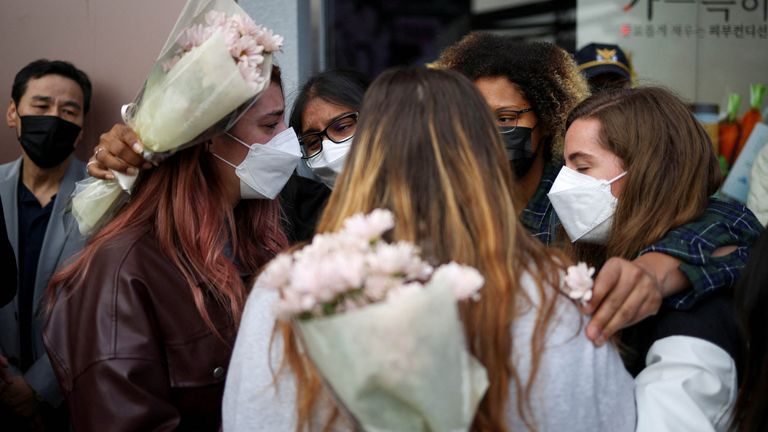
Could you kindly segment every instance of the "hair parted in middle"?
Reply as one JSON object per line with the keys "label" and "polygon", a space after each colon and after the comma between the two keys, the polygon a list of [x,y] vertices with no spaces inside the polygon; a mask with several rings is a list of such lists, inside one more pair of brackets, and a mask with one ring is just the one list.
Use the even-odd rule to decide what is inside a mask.
{"label": "hair parted in middle", "polygon": [[[543,350],[545,337],[555,304],[560,271],[568,262],[564,256],[554,254],[527,234],[518,221],[512,198],[513,178],[491,111],[474,85],[460,74],[450,70],[393,69],[380,75],[365,94],[355,141],[318,227],[319,233],[339,230],[347,217],[378,208],[389,208],[396,217],[392,240],[413,242],[422,248],[424,257],[434,264],[452,261],[473,266],[482,273],[486,281],[479,301],[459,304],[470,352],[487,368],[490,387],[478,410],[472,430],[507,431],[506,416],[511,390],[522,418],[531,421],[528,397]],[[318,374],[298,350],[290,325],[281,325],[286,361],[296,378],[298,430],[311,423],[322,387]],[[536,326],[530,346],[515,346],[510,329],[521,304],[531,306],[519,282],[525,272],[532,277],[538,289]],[[532,366],[530,375],[520,376],[511,362],[513,347],[531,353]]]}
{"label": "hair parted in middle", "polygon": [[460,72],[472,81],[482,78],[505,77],[518,88],[530,103],[539,121],[537,127],[541,127],[546,161],[552,158],[561,159],[566,119],[570,110],[589,95],[588,86],[571,55],[556,45],[546,42],[522,42],[508,36],[503,36],[482,32],[473,32],[443,51],[434,67],[451,69]]}
{"label": "hair parted in middle", "polygon": [[367,77],[357,71],[340,69],[333,69],[318,74],[310,78],[302,87],[295,101],[290,115],[289,124],[300,136],[303,132],[302,127],[304,112],[309,102],[316,98],[321,99],[331,104],[346,107],[353,110],[359,110],[365,92],[370,83]]}

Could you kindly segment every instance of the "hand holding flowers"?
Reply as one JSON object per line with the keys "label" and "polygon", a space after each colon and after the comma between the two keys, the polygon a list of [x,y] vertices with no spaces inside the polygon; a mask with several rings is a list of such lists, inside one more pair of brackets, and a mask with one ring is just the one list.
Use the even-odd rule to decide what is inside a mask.
{"label": "hand holding flowers", "polygon": [[[125,122],[136,134],[144,147],[142,157],[157,164],[175,151],[207,140],[229,129],[255,101],[258,94],[268,86],[271,69],[271,54],[281,48],[282,37],[273,35],[272,31],[256,24],[233,0],[189,0],[185,7],[135,101],[123,106],[121,113]],[[88,179],[79,183],[72,200],[72,210],[82,234],[89,235],[105,223],[127,198],[123,190],[129,193],[137,176],[113,172],[118,181]]]}

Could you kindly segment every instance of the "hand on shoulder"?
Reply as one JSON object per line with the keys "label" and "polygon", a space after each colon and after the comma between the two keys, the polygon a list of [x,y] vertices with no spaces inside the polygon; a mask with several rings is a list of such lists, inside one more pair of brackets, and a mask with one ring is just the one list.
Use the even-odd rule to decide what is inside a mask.
{"label": "hand on shoulder", "polygon": [[613,257],[606,261],[596,278],[593,290],[593,296],[583,312],[593,315],[586,329],[587,337],[599,346],[603,344],[614,334],[619,330],[634,324],[658,312],[662,302],[663,296],[662,286],[656,276],[640,263],[617,257]]}

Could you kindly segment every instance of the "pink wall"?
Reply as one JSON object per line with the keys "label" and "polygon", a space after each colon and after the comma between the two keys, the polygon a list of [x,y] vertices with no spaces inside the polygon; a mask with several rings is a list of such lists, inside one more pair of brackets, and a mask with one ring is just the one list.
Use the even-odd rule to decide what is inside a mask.
{"label": "pink wall", "polygon": [[[12,83],[16,72],[28,63],[39,58],[57,59],[70,61],[89,75],[94,87],[91,109],[86,119],[84,138],[77,150],[78,156],[84,160],[88,158],[100,135],[120,120],[120,105],[132,101],[186,1],[179,0],[0,0],[0,89],[3,119],[10,97]],[[0,129],[0,164],[20,156],[19,145],[12,130],[8,128],[4,120]]]}

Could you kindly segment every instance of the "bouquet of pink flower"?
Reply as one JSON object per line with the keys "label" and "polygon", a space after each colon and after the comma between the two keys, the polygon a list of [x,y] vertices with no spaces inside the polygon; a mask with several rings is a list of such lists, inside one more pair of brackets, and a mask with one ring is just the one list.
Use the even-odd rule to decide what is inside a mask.
{"label": "bouquet of pink flower", "polygon": [[[272,53],[281,49],[282,37],[273,35],[272,31],[256,24],[233,0],[189,0],[181,14],[135,101],[122,107],[123,120],[136,132],[145,149],[143,157],[157,163],[177,150],[205,141],[229,129],[252,104],[269,83]],[[88,179],[77,188],[73,202],[73,212],[84,235],[90,233],[108,218],[110,213],[124,201],[136,177],[114,172],[118,182]]]}
{"label": "bouquet of pink flower", "polygon": [[123,111],[125,121],[137,134],[147,151],[146,158],[158,158],[154,153],[172,152],[180,148],[203,141],[230,128],[255,100],[256,96],[268,85],[271,68],[271,55],[281,48],[283,39],[268,29],[256,24],[233,0],[189,0],[182,12],[135,102],[125,107]]}
{"label": "bouquet of pink flower", "polygon": [[289,255],[279,255],[265,268],[256,285],[277,290],[282,294],[275,307],[279,319],[293,321],[303,347],[343,406],[364,430],[454,431],[467,430],[472,423],[477,406],[488,386],[486,371],[482,365],[468,353],[456,302],[477,299],[484,280],[476,269],[452,263],[433,268],[419,256],[419,249],[408,242],[387,243],[381,237],[394,226],[393,216],[388,210],[375,210],[368,215],[358,214],[348,219],[340,232],[316,235],[311,244]]}

